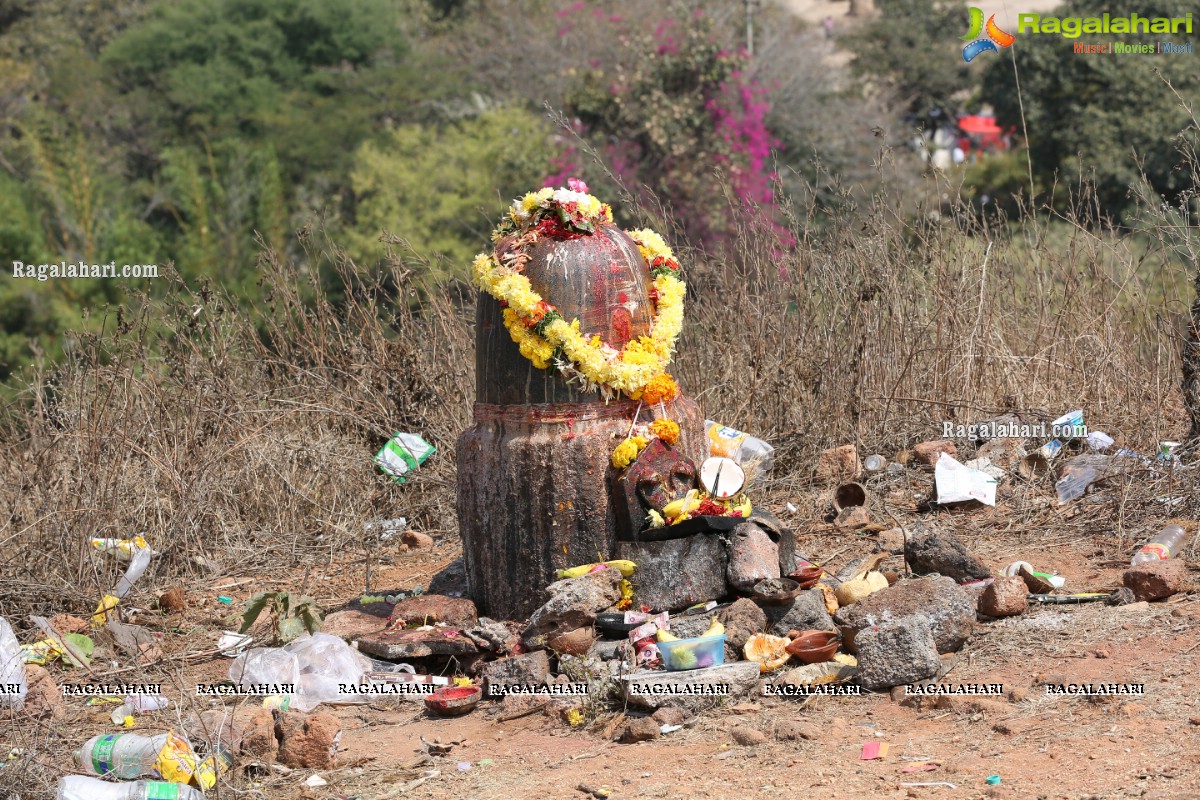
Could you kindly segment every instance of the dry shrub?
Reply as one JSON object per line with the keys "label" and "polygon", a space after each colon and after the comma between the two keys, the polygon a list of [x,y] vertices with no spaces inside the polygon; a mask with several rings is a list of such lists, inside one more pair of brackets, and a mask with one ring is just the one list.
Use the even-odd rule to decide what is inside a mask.
{"label": "dry shrub", "polygon": [[[363,522],[405,515],[419,530],[454,533],[454,438],[469,424],[474,375],[473,294],[461,285],[426,285],[418,258],[393,256],[381,274],[366,275],[334,247],[301,232],[312,262],[331,260],[346,290],[332,293],[320,280],[264,251],[258,266],[269,292],[262,308],[243,310],[218,287],[177,284],[169,302],[146,302],[131,320],[118,315],[103,336],[83,341],[79,356],[48,375],[34,375],[25,397],[0,418],[4,455],[0,468],[0,535],[9,568],[0,573],[0,614],[87,612],[116,577],[110,565],[101,573],[85,547],[87,537],[144,534],[165,554],[152,568],[177,573],[196,569],[197,555],[252,573],[331,558],[350,548],[365,549]],[[804,482],[815,451],[848,440],[885,453],[940,434],[941,420],[965,422],[1013,410],[1048,419],[1082,405],[1089,423],[1140,449],[1182,434],[1177,331],[1182,330],[1187,304],[1146,266],[1192,271],[1160,245],[1139,243],[1101,231],[1086,217],[1053,226],[1030,215],[1009,228],[953,205],[908,221],[892,211],[901,201],[880,195],[858,214],[821,223],[815,206],[794,212],[795,249],[783,256],[769,234],[742,229],[735,256],[717,262],[692,254],[691,305],[676,371],[711,417],[758,434],[780,448],[774,490]],[[440,449],[415,480],[401,488],[379,474],[370,457],[394,430],[419,431]]]}

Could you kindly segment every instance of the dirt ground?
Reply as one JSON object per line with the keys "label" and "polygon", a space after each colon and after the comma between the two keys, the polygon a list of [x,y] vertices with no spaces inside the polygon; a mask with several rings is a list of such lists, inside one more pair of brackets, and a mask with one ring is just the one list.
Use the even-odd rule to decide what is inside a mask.
{"label": "dirt ground", "polygon": [[[657,740],[635,744],[616,744],[607,733],[620,725],[616,708],[575,729],[542,711],[502,721],[499,702],[485,702],[465,718],[431,718],[420,702],[332,708],[343,727],[336,769],[319,773],[326,786],[306,787],[311,771],[242,763],[233,781],[208,797],[239,797],[388,800],[392,798],[587,798],[581,785],[616,798],[778,798],[784,793],[832,800],[873,797],[986,798],[1196,798],[1200,768],[1200,694],[1194,686],[1200,640],[1200,605],[1193,591],[1153,604],[1040,606],[1005,620],[981,623],[942,683],[1003,683],[1003,698],[958,698],[932,711],[905,706],[886,693],[798,700],[755,696],[733,699]],[[1018,523],[1001,508],[923,515],[937,526],[955,530],[996,571],[1016,557],[1060,570],[1073,590],[1108,590],[1119,585],[1130,544],[1097,522],[1095,534],[1079,536],[1079,516],[1098,514],[1094,509],[1045,507],[1041,517]],[[293,575],[240,575],[231,568],[212,580],[187,586],[187,610],[171,617],[142,611],[138,621],[158,630],[183,702],[161,719],[143,717],[138,728],[151,733],[188,714],[220,702],[187,697],[186,686],[224,678],[230,662],[208,649],[253,592],[292,585]],[[371,556],[371,591],[427,586],[432,575],[461,554],[456,540],[449,536],[427,550],[400,553],[397,545],[380,546]],[[803,509],[792,514],[802,552],[832,568],[874,550],[874,535],[832,531]],[[308,574],[309,589],[326,609],[337,608],[364,593],[367,563],[361,553],[347,553]],[[54,771],[69,771],[69,748],[93,734],[114,731],[104,708],[68,698],[68,718],[47,728],[61,738],[41,760]],[[1045,683],[1145,683],[1145,696],[1119,699],[1046,696]],[[787,741],[777,735],[777,725],[788,720],[808,722],[820,733],[812,740]],[[763,732],[764,743],[741,747],[730,734],[738,726]],[[886,758],[861,760],[864,742],[888,742]],[[915,514],[893,506],[888,513],[915,520]],[[218,604],[219,594],[234,598],[232,606]]]}

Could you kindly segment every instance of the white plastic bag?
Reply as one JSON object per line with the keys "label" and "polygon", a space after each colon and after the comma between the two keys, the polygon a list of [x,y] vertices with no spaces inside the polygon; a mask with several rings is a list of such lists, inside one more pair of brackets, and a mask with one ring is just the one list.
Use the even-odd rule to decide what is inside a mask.
{"label": "white plastic bag", "polygon": [[26,671],[19,642],[5,618],[0,617],[0,708],[20,709],[24,707],[27,689]]}
{"label": "white plastic bag", "polygon": [[937,492],[937,502],[941,504],[977,500],[989,506],[994,506],[998,481],[987,473],[967,467],[942,451],[935,466],[935,480]]}

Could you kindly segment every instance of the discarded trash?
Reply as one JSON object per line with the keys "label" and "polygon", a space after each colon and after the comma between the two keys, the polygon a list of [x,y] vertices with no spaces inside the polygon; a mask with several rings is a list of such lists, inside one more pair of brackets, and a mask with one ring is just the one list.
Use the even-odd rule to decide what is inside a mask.
{"label": "discarded trash", "polygon": [[660,728],[660,733],[665,735],[682,729],[684,727],[681,725],[677,725],[663,724]]}
{"label": "discarded trash", "polygon": [[748,470],[758,474],[764,474],[772,470],[774,462],[774,447],[762,440],[730,427],[723,426],[711,420],[705,420],[705,428],[709,443],[709,455],[718,457],[731,458]]}
{"label": "discarded trash", "polygon": [[863,462],[864,470],[868,473],[874,474],[883,471],[887,464],[887,460],[884,456],[877,454],[873,454],[866,457]]}
{"label": "discarded trash", "polygon": [[885,758],[890,748],[890,743],[875,741],[868,741],[863,744],[861,756],[861,760],[872,760]]}
{"label": "discarded trash", "polygon": [[0,616],[0,685],[8,686],[11,690],[0,695],[0,708],[20,709],[24,707],[27,690],[26,672],[21,647],[7,620]]}
{"label": "discarded trash", "polygon": [[328,781],[318,774],[314,774],[305,780],[305,786],[312,788],[320,788],[328,785]]}
{"label": "discarded trash", "polygon": [[937,491],[937,502],[941,504],[977,500],[989,506],[995,506],[997,480],[984,472],[969,468],[943,452],[939,456],[935,466],[935,480]]}
{"label": "discarded trash", "polygon": [[[1056,485],[1058,504],[1062,505],[1083,495],[1088,487],[1101,476],[1101,469],[1096,463],[1081,462],[1077,459],[1073,459],[1064,468]],[[1103,456],[1091,456],[1088,458],[1106,458]]]}
{"label": "discarded trash", "polygon": [[102,597],[91,620],[91,624],[95,627],[101,627],[107,620],[110,613],[128,593],[134,584],[144,573],[149,565],[153,552],[149,547],[137,549],[132,555],[129,566],[114,589],[108,594]]}
{"label": "discarded trash", "polygon": [[173,800],[204,800],[204,795],[194,788],[173,783],[154,781],[139,781],[124,783],[115,783],[91,777],[76,775],[60,777],[55,800],[156,800],[160,798],[169,798]]}
{"label": "discarded trash", "polygon": [[898,785],[903,788],[916,787],[927,787],[944,786],[953,789],[957,788],[955,784],[948,782],[905,782]]}
{"label": "discarded trash", "polygon": [[966,467],[983,472],[993,478],[998,482],[1004,478],[1006,474],[1005,470],[994,464],[988,457],[979,457],[981,458],[972,459],[965,462]]}
{"label": "discarded trash", "polygon": [[1086,437],[1088,433],[1083,421],[1083,412],[1081,408],[1066,413],[1051,422],[1052,435],[1057,438],[1072,439]]}
{"label": "discarded trash", "polygon": [[869,498],[866,488],[862,484],[855,482],[847,482],[837,486],[832,494],[831,503],[835,512],[840,513],[846,509],[866,506]]}
{"label": "discarded trash", "polygon": [[1080,593],[1069,595],[1029,594],[1026,599],[1031,603],[1050,604],[1078,604],[1106,600],[1110,595],[1104,592]]}
{"label": "discarded trash", "polygon": [[378,451],[374,459],[375,463],[397,483],[405,483],[407,474],[416,469],[436,451],[434,447],[416,434],[398,432]]}
{"label": "discarded trash", "polygon": [[1166,526],[1140,548],[1131,560],[1131,566],[1162,560],[1168,560],[1183,547],[1187,536],[1186,531],[1180,526],[1175,524]]}
{"label": "discarded trash", "polygon": [[175,783],[188,783],[196,769],[196,759],[189,743],[173,732],[151,737],[134,734],[110,734],[91,737],[75,754],[75,760],[80,769],[87,774],[101,776],[109,775],[122,779],[129,779],[150,775]]}
{"label": "discarded trash", "polygon": [[232,658],[237,656],[244,652],[247,646],[253,641],[253,637],[249,635],[227,630],[223,632],[222,636],[218,639],[217,644],[221,655]]}
{"label": "discarded trash", "polygon": [[[89,545],[98,552],[116,557],[120,560],[129,561],[138,549],[151,549],[143,536],[138,535],[129,539],[107,538],[89,538]],[[152,550],[152,555],[157,554]]]}
{"label": "discarded trash", "polygon": [[999,775],[990,775],[985,780],[986,784],[991,785],[998,785],[1001,783],[1001,779]]}
{"label": "discarded trash", "polygon": [[219,595],[217,599],[219,603],[226,605],[232,605],[234,601],[232,597],[221,595]]}
{"label": "discarded trash", "polygon": [[246,688],[257,684],[295,684],[296,692],[291,695],[271,695],[264,700],[264,707],[310,711],[322,703],[347,703],[370,702],[368,694],[341,694],[339,685],[358,685],[371,668],[371,661],[337,636],[321,633],[301,636],[282,648],[252,648],[238,656],[230,666],[229,679]]}
{"label": "discarded trash", "polygon": [[458,771],[463,772],[469,771],[473,766],[472,762],[466,761],[459,761],[456,766]]}
{"label": "discarded trash", "polygon": [[785,506],[786,511],[790,513],[794,513],[799,510],[793,503],[787,502]]}
{"label": "discarded trash", "polygon": [[1178,460],[1174,453],[1175,449],[1182,445],[1180,442],[1168,441],[1160,441],[1159,444],[1157,456],[1159,460],[1172,461]]}
{"label": "discarded trash", "polygon": [[94,644],[91,638],[77,634],[68,634],[64,636],[57,631],[46,618],[36,615],[31,615],[30,619],[48,639],[54,650],[74,666],[78,668],[90,665],[90,658],[94,648]]}
{"label": "discarded trash", "polygon": [[192,780],[194,784],[205,792],[215,786],[219,779],[231,769],[234,763],[234,758],[231,752],[223,746],[217,745],[212,753],[198,763]]}
{"label": "discarded trash", "polygon": [[1055,439],[1048,442],[1037,450],[1035,454],[1040,456],[1047,461],[1051,460],[1061,452],[1063,445],[1061,441]]}
{"label": "discarded trash", "polygon": [[370,521],[364,524],[364,531],[368,536],[377,535],[381,541],[389,541],[397,536],[403,534],[407,526],[407,520],[404,516],[395,519],[379,520]]}
{"label": "discarded trash", "polygon": [[127,695],[121,704],[115,708],[110,716],[114,724],[123,725],[128,728],[133,726],[127,723],[126,718],[132,719],[135,715],[147,713],[165,709],[170,706],[170,701],[161,695],[152,694],[144,695]]}
{"label": "discarded trash", "polygon": [[1113,439],[1105,433],[1101,431],[1089,431],[1086,441],[1090,449],[1097,452],[1101,452],[1109,448],[1115,443]]}
{"label": "discarded trash", "polygon": [[1024,579],[1031,592],[1038,593],[1048,593],[1054,590],[1064,588],[1066,580],[1064,577],[1054,574],[1036,571],[1032,565],[1024,561],[1016,561],[1005,568],[1003,575],[1010,577],[1019,576]]}
{"label": "discarded trash", "polygon": [[429,710],[441,716],[460,716],[470,712],[478,703],[482,696],[482,690],[480,686],[457,687],[459,686],[442,688],[425,697],[425,704]]}

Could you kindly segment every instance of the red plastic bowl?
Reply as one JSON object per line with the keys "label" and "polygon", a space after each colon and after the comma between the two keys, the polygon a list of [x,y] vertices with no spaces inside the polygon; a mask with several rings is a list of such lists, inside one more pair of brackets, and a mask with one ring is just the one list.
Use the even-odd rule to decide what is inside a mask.
{"label": "red plastic bowl", "polygon": [[478,686],[464,686],[460,687],[443,687],[425,698],[425,704],[430,711],[442,716],[458,716],[470,712],[480,701],[482,694],[482,689]]}

